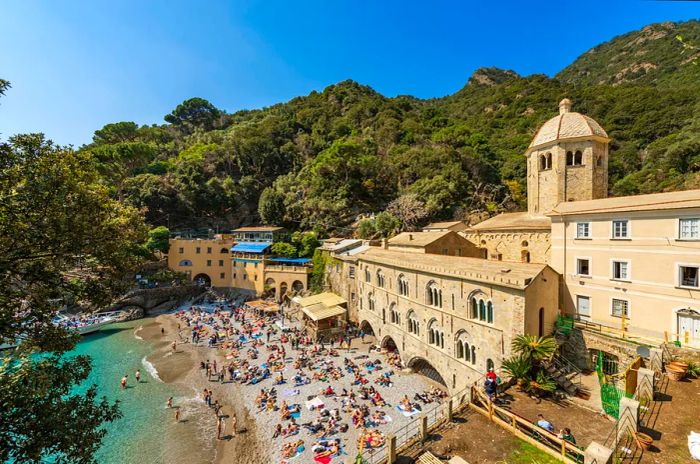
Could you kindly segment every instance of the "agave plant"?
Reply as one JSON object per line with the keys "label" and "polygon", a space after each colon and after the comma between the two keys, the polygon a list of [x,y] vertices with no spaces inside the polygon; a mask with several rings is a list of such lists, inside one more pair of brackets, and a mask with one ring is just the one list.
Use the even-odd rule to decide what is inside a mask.
{"label": "agave plant", "polygon": [[530,372],[532,368],[532,362],[527,358],[521,355],[506,358],[502,363],[501,367],[503,372],[505,373],[515,380],[518,388],[521,389],[526,386],[530,379]]}
{"label": "agave plant", "polygon": [[525,334],[517,336],[513,341],[512,346],[513,350],[530,360],[535,364],[550,357],[556,352],[557,344],[554,338],[550,337],[539,337],[532,335]]}
{"label": "agave plant", "polygon": [[687,374],[695,378],[700,378],[700,363],[698,363],[693,361],[689,361],[687,362],[688,366]]}

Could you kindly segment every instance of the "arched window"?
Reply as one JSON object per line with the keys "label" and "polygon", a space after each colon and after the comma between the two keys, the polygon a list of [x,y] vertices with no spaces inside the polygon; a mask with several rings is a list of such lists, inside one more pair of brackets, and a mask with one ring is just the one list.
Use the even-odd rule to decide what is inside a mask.
{"label": "arched window", "polygon": [[368,302],[368,309],[372,311],[376,310],[375,309],[375,301],[372,293],[369,293],[367,298]]}
{"label": "arched window", "polygon": [[192,266],[192,264],[191,260],[182,260],[179,262],[179,266]]}
{"label": "arched window", "polygon": [[228,254],[229,252],[228,248],[224,248],[226,247],[222,248],[221,247],[220,253],[223,254]]}
{"label": "arched window", "polygon": [[566,154],[566,165],[568,166],[572,166],[574,163],[574,156],[573,152],[569,151],[567,151]]}
{"label": "arched window", "polygon": [[596,163],[597,167],[601,167],[603,163],[602,162],[602,156],[598,155],[596,159]]}
{"label": "arched window", "polygon": [[490,359],[487,359],[486,364],[487,371],[488,371],[493,368],[495,368],[495,365],[492,359],[488,358]]}
{"label": "arched window", "polygon": [[472,365],[476,364],[476,348],[473,344],[471,347],[471,361]]}
{"label": "arched window", "polygon": [[579,150],[577,150],[574,155],[574,165],[582,165],[582,152]]}
{"label": "arched window", "polygon": [[485,304],[483,300],[480,300],[479,303],[479,320],[481,321],[485,321],[486,319],[486,311]]}
{"label": "arched window", "polygon": [[552,155],[549,151],[546,155],[546,163],[547,169],[551,169],[552,167]]}
{"label": "arched window", "polygon": [[442,291],[433,280],[428,285],[426,289],[426,300],[428,305],[438,307],[442,307]]}
{"label": "arched window", "polygon": [[404,296],[408,296],[409,292],[409,285],[408,280],[402,273],[398,278],[398,284],[399,294]]}
{"label": "arched window", "polygon": [[471,360],[472,354],[471,347],[473,346],[472,341],[469,335],[466,331],[463,330],[458,332],[455,338],[455,347],[458,359],[463,359],[470,364],[473,361]]}
{"label": "arched window", "polygon": [[540,163],[540,170],[542,171],[547,169],[546,164],[546,159],[545,155],[540,155],[539,159]]}
{"label": "arched window", "polygon": [[420,322],[417,315],[413,310],[409,310],[407,317],[408,321],[408,328],[409,332],[417,336],[421,335],[420,334]]}
{"label": "arched window", "polygon": [[476,319],[478,318],[478,303],[475,297],[471,297],[471,318]]}
{"label": "arched window", "polygon": [[493,304],[490,300],[487,304],[487,322],[489,323],[493,323],[494,321],[494,313]]}
{"label": "arched window", "polygon": [[521,246],[525,248],[529,246],[529,245],[528,241],[525,240],[521,242]]}
{"label": "arched window", "polygon": [[369,269],[366,268],[365,271],[365,281],[369,283],[370,281],[371,283],[371,274],[369,270]]}
{"label": "arched window", "polygon": [[530,252],[527,250],[522,250],[521,253],[521,261],[525,263],[529,263],[530,261]]}
{"label": "arched window", "polygon": [[384,288],[385,284],[385,279],[383,271],[380,269],[378,269],[376,274],[377,280],[377,286],[381,288]]}
{"label": "arched window", "polygon": [[429,340],[429,344],[433,345],[440,348],[444,348],[444,333],[442,329],[438,324],[437,320],[433,319],[428,325]]}
{"label": "arched window", "polygon": [[391,323],[398,325],[402,324],[401,323],[401,319],[400,314],[397,309],[396,303],[392,303],[390,307],[390,317]]}

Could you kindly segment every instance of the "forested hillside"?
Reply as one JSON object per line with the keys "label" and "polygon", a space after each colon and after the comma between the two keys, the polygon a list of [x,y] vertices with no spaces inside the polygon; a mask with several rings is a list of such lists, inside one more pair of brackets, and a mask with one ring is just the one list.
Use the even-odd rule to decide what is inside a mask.
{"label": "forested hillside", "polygon": [[700,187],[700,66],[696,65],[698,50],[692,46],[700,42],[700,21],[679,24],[663,23],[621,36],[588,52],[552,79],[542,75],[522,77],[511,71],[488,68],[478,69],[461,90],[442,98],[422,100],[407,96],[389,98],[349,80],[265,109],[228,114],[200,98],[189,99],[164,118],[167,124],[145,127],[126,122],[111,124],[95,132],[94,142],[81,149],[91,153],[117,197],[147,210],[147,220],[154,225],[169,225],[171,229],[210,228],[224,229],[260,221],[342,234],[361,216],[386,211],[376,226],[381,230],[417,227],[428,220],[482,216],[524,207],[525,165],[523,155],[538,126],[557,113],[557,103],[566,96],[574,101],[574,109],[598,120],[611,136],[610,194],[619,195]]}

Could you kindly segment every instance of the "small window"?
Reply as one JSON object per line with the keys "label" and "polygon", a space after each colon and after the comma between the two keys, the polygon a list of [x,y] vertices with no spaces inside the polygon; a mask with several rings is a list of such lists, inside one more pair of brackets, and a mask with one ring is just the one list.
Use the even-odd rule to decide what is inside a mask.
{"label": "small window", "polygon": [[576,238],[580,239],[585,238],[589,238],[591,237],[590,228],[590,222],[578,222],[576,226]]}
{"label": "small window", "polygon": [[683,218],[685,219],[680,219],[679,236],[680,239],[700,239],[700,219],[696,218]]}
{"label": "small window", "polygon": [[224,260],[219,260],[218,263],[219,266],[222,267],[224,266]]}
{"label": "small window", "polygon": [[236,279],[237,278],[237,274],[235,273],[233,273],[233,279]]}
{"label": "small window", "polygon": [[622,239],[629,238],[629,227],[628,220],[614,220],[612,223],[612,238],[617,239]]}
{"label": "small window", "polygon": [[574,156],[573,152],[569,151],[567,152],[566,153],[566,165],[568,166],[572,166],[574,163]]}
{"label": "small window", "polygon": [[584,276],[590,276],[590,260],[585,258],[578,258],[577,261],[577,275]]}
{"label": "small window", "polygon": [[546,159],[545,155],[540,155],[539,160],[540,158],[540,170],[542,170],[542,171],[547,169],[546,164]]}
{"label": "small window", "polygon": [[244,273],[243,276],[243,280],[247,280],[247,274]]}
{"label": "small window", "polygon": [[629,280],[629,263],[625,261],[613,261],[612,266],[612,278],[615,280]]}
{"label": "small window", "polygon": [[201,253],[201,249],[200,247],[196,247],[196,254],[200,254]]}
{"label": "small window", "polygon": [[179,249],[179,253],[181,254],[184,253],[184,248],[180,247]]}
{"label": "small window", "polygon": [[354,265],[350,265],[348,271],[349,269],[349,276],[350,278],[354,278],[355,276],[355,267]]}
{"label": "small window", "polygon": [[231,263],[233,263],[233,267],[236,267],[237,266],[237,262],[235,260]]}
{"label": "small window", "polygon": [[679,266],[679,283],[681,287],[699,288],[699,282],[698,278],[699,274],[699,266]]}
{"label": "small window", "polygon": [[443,255],[449,255],[449,249],[447,248],[443,248]]}
{"label": "small window", "polygon": [[220,279],[224,279],[225,277],[225,273],[220,273]]}
{"label": "small window", "polygon": [[207,247],[207,254],[211,254],[212,253],[212,249],[211,247]]}
{"label": "small window", "polygon": [[212,261],[211,260],[207,260],[206,262],[206,266],[211,266]]}
{"label": "small window", "polygon": [[580,151],[576,151],[574,155],[574,165],[582,165],[582,152]]}
{"label": "small window", "polygon": [[616,317],[629,317],[629,302],[626,300],[616,299],[612,299],[612,315]]}
{"label": "small window", "polygon": [[597,167],[601,167],[603,163],[602,158],[603,157],[599,155],[596,159],[596,163]]}

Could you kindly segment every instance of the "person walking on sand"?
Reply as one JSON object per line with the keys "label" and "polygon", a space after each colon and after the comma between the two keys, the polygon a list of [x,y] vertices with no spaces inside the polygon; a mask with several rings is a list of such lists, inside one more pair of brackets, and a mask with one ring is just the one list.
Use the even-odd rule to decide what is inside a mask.
{"label": "person walking on sand", "polygon": [[172,346],[172,351],[175,352],[177,347],[177,342],[174,340],[173,339]]}
{"label": "person walking on sand", "polygon": [[128,374],[125,374],[122,378],[120,383],[121,385],[121,389],[126,389],[127,386]]}
{"label": "person walking on sand", "polygon": [[223,416],[222,418],[221,416],[217,418],[217,439],[220,440],[222,439],[223,425]]}
{"label": "person walking on sand", "polygon": [[135,378],[137,383],[140,383],[141,381],[141,375],[140,370],[137,369],[135,373]]}
{"label": "person walking on sand", "polygon": [[178,423],[180,422],[180,407],[176,408],[175,418],[175,422]]}
{"label": "person walking on sand", "polygon": [[235,436],[236,436],[236,432],[237,420],[236,414],[232,415],[231,424],[232,422],[232,435]]}
{"label": "person walking on sand", "polygon": [[169,397],[166,404],[167,408],[172,408],[173,406],[173,397]]}

